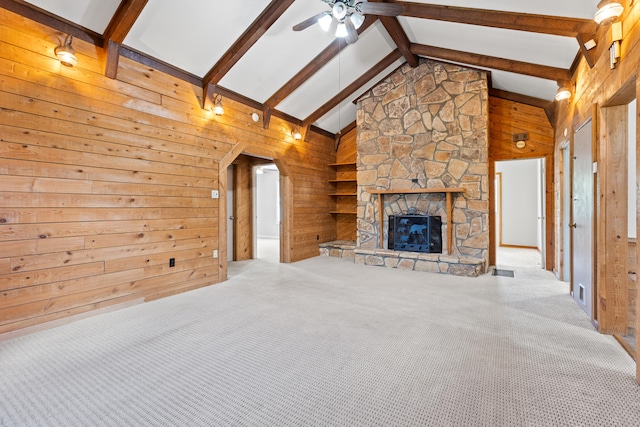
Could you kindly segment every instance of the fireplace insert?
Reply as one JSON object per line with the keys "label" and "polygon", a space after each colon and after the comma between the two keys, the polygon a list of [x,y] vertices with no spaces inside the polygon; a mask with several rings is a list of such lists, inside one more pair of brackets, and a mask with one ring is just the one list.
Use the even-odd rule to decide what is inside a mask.
{"label": "fireplace insert", "polygon": [[399,215],[395,216],[391,215],[389,218],[388,241],[388,248],[400,251],[406,251],[430,253],[442,253],[442,224],[440,216],[410,215]]}

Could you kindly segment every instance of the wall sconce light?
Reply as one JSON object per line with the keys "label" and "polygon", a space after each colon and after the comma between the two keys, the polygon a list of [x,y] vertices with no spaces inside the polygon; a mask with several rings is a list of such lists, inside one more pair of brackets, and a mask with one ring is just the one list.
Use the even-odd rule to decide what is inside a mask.
{"label": "wall sconce light", "polygon": [[302,139],[302,135],[299,127],[296,126],[291,132],[292,137],[296,140],[300,140]]}
{"label": "wall sconce light", "polygon": [[555,96],[555,100],[557,101],[561,101],[570,99],[572,95],[572,92],[570,86],[568,82],[559,82],[559,87],[557,92]]}
{"label": "wall sconce light", "polygon": [[58,46],[54,49],[54,53],[63,66],[72,67],[77,65],[78,61],[75,55],[75,51],[72,46],[72,42],[73,38],[71,35],[67,35],[62,46]]}
{"label": "wall sconce light", "polygon": [[622,22],[615,22],[611,27],[612,44],[609,49],[610,53],[610,69],[614,69],[620,60],[621,54],[622,26]]}
{"label": "wall sconce light", "polygon": [[594,16],[594,20],[597,24],[602,25],[608,25],[614,22],[623,14],[624,8],[620,2],[613,0],[602,0],[597,4],[598,10]]}
{"label": "wall sconce light", "polygon": [[214,114],[220,116],[224,115],[225,112],[222,103],[222,96],[218,94],[214,94],[213,99],[214,106],[212,110]]}
{"label": "wall sconce light", "polygon": [[513,141],[518,149],[522,149],[526,147],[526,142],[529,138],[529,133],[527,132],[522,132],[524,133],[513,134],[512,137]]}

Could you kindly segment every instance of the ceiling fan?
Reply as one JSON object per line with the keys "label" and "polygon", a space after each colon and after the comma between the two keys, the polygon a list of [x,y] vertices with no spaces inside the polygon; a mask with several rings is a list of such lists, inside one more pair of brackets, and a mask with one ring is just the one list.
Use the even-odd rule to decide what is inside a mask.
{"label": "ceiling fan", "polygon": [[366,14],[389,16],[398,16],[405,10],[401,4],[376,2],[370,3],[366,0],[321,0],[329,5],[332,10],[322,12],[303,21],[293,27],[293,31],[301,31],[317,23],[320,25],[323,30],[328,31],[335,26],[335,33],[336,37],[344,37],[349,45],[356,42],[358,38],[357,29],[363,24]]}

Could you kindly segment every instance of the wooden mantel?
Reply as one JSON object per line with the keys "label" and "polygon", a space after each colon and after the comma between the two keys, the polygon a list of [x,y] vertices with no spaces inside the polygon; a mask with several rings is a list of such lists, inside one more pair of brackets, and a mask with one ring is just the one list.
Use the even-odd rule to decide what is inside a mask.
{"label": "wooden mantel", "polygon": [[452,255],[453,251],[452,203],[452,193],[465,193],[465,188],[459,187],[446,188],[442,187],[437,187],[435,188],[409,189],[395,189],[389,190],[369,189],[365,189],[368,193],[378,195],[378,210],[379,232],[379,247],[380,249],[384,248],[384,233],[382,228],[384,223],[384,196],[390,194],[415,194],[438,193],[444,193],[446,196],[447,233],[447,253]]}

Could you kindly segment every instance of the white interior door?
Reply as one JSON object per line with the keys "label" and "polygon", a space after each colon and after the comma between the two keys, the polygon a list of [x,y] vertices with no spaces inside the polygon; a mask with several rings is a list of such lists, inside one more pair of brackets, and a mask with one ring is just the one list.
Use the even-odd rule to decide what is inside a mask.
{"label": "white interior door", "polygon": [[580,307],[592,318],[593,294],[593,216],[594,212],[593,187],[592,131],[592,124],[591,120],[576,132],[574,139],[573,176],[573,210],[572,237],[573,259],[572,279],[573,297]]}

